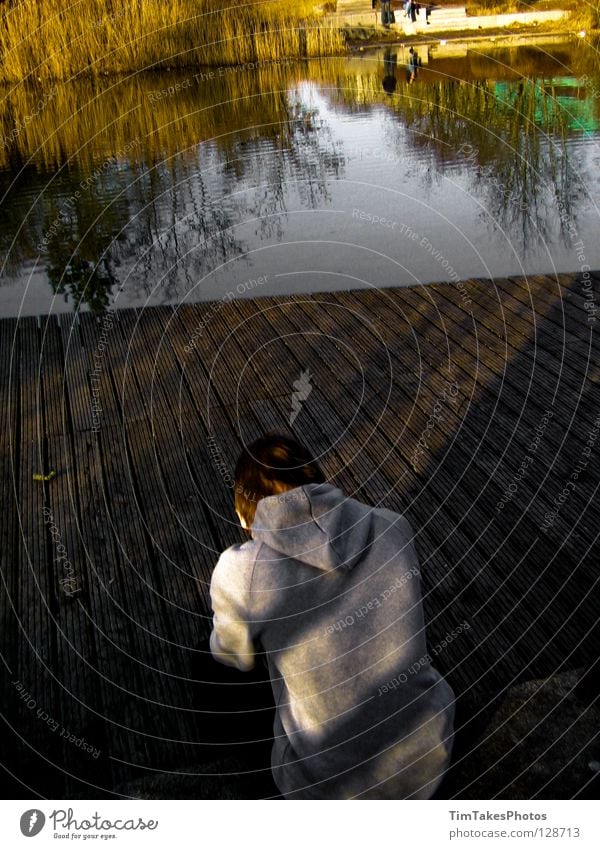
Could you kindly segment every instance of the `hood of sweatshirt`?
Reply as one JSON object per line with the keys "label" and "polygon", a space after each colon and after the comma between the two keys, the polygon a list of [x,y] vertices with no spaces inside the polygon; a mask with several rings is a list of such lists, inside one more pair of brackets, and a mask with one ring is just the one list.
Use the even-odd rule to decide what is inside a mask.
{"label": "hood of sweatshirt", "polygon": [[348,497],[340,490],[329,483],[301,486],[283,493],[261,499],[257,506],[255,518],[252,528],[252,537],[278,552],[324,571],[342,570],[349,571],[366,555],[372,540],[373,508]]}

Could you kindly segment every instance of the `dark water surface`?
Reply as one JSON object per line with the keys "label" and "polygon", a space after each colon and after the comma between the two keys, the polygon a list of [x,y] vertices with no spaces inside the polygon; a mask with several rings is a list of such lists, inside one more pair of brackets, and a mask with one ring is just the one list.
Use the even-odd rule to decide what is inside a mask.
{"label": "dark water surface", "polygon": [[1,275],[0,316],[15,316],[85,308],[122,307],[373,286],[407,285],[446,280],[600,268],[600,77],[598,53],[587,44],[567,42],[558,46],[466,51],[462,56],[420,53],[424,62],[413,83],[408,81],[407,53],[400,47],[302,63],[273,63],[260,68],[137,75],[3,90],[0,108]]}

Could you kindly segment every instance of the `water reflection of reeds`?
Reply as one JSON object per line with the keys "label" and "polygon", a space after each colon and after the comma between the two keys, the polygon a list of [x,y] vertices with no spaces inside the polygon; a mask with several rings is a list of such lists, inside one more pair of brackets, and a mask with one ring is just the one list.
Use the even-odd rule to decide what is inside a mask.
{"label": "water reflection of reeds", "polygon": [[[266,137],[280,132],[279,125],[287,121],[286,87],[291,76],[289,67],[272,65],[253,72],[241,71],[219,75],[208,81],[201,78],[206,69],[198,69],[188,76],[168,74],[137,75],[125,80],[92,79],[54,86],[43,109],[35,114],[44,92],[36,87],[19,87],[7,92],[0,106],[0,134],[12,143],[0,147],[0,167],[14,167],[31,159],[38,168],[49,169],[60,167],[67,159],[91,167],[100,158],[126,149],[133,139],[141,139],[144,158],[149,161],[157,161],[211,138],[221,138],[220,145],[228,146],[233,128],[243,128],[256,137]],[[168,93],[175,86],[181,86],[178,90]],[[295,74],[303,72],[296,66]]]}
{"label": "water reflection of reeds", "polygon": [[[166,297],[178,297],[209,269],[245,252],[250,247],[236,232],[238,221],[255,219],[257,239],[280,239],[291,183],[303,208],[318,208],[328,202],[328,181],[344,171],[344,145],[330,141],[327,121],[305,104],[300,93],[305,79],[321,83],[327,99],[337,108],[350,112],[384,108],[390,117],[387,153],[402,149],[404,133],[393,133],[394,123],[409,129],[412,146],[428,154],[432,166],[426,180],[451,165],[466,174],[486,213],[527,240],[547,236],[548,197],[560,204],[560,224],[567,227],[576,219],[577,185],[566,142],[573,130],[568,111],[558,105],[550,78],[497,81],[453,79],[424,68],[414,84],[407,83],[402,57],[389,52],[378,61],[363,62],[333,58],[300,63],[269,63],[251,71],[239,69],[210,74],[209,69],[196,69],[193,74],[154,73],[117,81],[102,78],[57,85],[39,113],[40,89],[24,86],[8,91],[0,107],[0,130],[9,143],[0,147],[0,185],[9,190],[2,201],[5,225],[0,235],[0,246],[6,254],[5,273],[18,273],[21,266],[39,257],[54,291],[65,293],[75,305],[83,301],[100,309],[119,286],[143,290],[160,276]],[[121,274],[136,256],[135,270]]]}
{"label": "water reflection of reeds", "polygon": [[[94,308],[106,306],[110,292],[122,282],[121,268],[135,255],[138,261],[127,277],[127,288],[144,290],[159,277],[165,298],[182,293],[209,268],[244,252],[249,246],[235,234],[235,224],[246,216],[256,219],[262,237],[277,237],[285,204],[284,180],[300,177],[297,188],[302,204],[309,208],[326,203],[326,176],[339,171],[339,158],[328,140],[328,127],[290,94],[308,74],[306,65],[267,64],[254,71],[242,70],[209,76],[209,69],[198,70],[197,77],[168,74],[138,75],[125,81],[90,80],[60,85],[35,121],[27,122],[4,152],[2,183],[11,187],[3,202],[7,223],[0,235],[0,246],[7,252],[3,272],[10,274],[39,254],[54,292],[66,294],[76,306],[83,301]],[[38,95],[24,87],[11,91],[4,102],[1,125],[6,131],[16,115],[27,115]],[[264,192],[240,192],[240,185],[268,185]]]}

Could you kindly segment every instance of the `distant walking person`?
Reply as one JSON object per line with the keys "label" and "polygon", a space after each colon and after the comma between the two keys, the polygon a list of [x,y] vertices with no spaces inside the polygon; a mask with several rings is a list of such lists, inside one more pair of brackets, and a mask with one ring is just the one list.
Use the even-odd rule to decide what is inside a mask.
{"label": "distant walking person", "polygon": [[[247,447],[240,456],[235,471],[235,510],[252,539],[225,550],[215,568],[209,588],[214,615],[210,646],[215,660],[243,671],[253,669],[257,658],[266,658],[276,707],[271,758],[272,777],[286,799],[430,799],[449,765],[453,738],[454,696],[451,687],[431,663],[426,642],[419,564],[408,519],[390,510],[360,503],[326,480],[318,464],[305,447],[285,435],[267,434]],[[231,723],[235,723],[237,704],[231,701]]]}

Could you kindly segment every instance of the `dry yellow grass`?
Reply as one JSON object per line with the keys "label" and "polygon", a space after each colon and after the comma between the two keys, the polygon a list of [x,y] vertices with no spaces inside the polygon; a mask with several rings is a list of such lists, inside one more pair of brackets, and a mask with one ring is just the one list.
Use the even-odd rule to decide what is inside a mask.
{"label": "dry yellow grass", "polygon": [[167,4],[156,0],[130,0],[125,5],[112,0],[29,0],[21,2],[10,0],[2,5],[0,33],[0,81],[19,81],[30,79],[67,79],[82,73],[92,74],[119,73],[161,67],[179,68],[202,65],[226,65],[286,57],[301,57],[339,53],[345,48],[340,31],[319,26],[314,3],[303,0],[267,0],[237,4],[232,0],[171,0]]}
{"label": "dry yellow grass", "polygon": [[525,12],[544,11],[552,9],[558,9],[570,12],[568,29],[584,28],[588,30],[598,29],[600,25],[600,0],[558,0],[467,0],[466,4],[467,12],[472,15],[499,14],[517,12]]}

